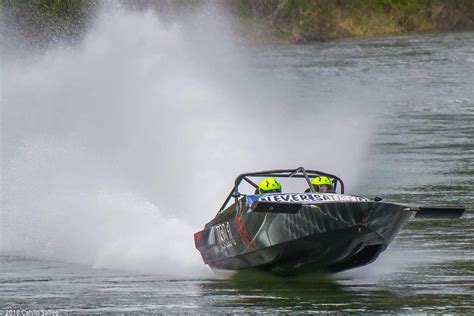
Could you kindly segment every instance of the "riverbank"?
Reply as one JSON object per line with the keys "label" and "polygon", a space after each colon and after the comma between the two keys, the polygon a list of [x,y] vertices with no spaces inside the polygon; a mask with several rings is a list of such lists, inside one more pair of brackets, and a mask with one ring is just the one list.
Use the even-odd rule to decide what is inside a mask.
{"label": "riverbank", "polygon": [[[220,12],[228,18],[244,41],[253,44],[282,43],[302,43],[356,37],[367,37],[434,32],[443,32],[467,30],[474,30],[474,1],[468,0],[335,0],[232,0],[218,2],[193,0],[181,1],[155,0],[119,0],[118,4],[130,10],[152,10],[161,15],[177,15],[209,7]],[[69,42],[78,40],[86,32],[97,13],[104,4],[98,0],[45,0],[28,2],[12,0],[0,1],[1,14],[0,25],[9,35],[3,39],[7,41],[13,38],[28,46],[41,47],[60,42]]]}
{"label": "riverbank", "polygon": [[369,0],[361,1],[339,0],[335,1],[313,0],[279,0],[275,1],[267,0],[233,0],[226,5],[235,18],[236,27],[246,40],[255,43],[302,43],[314,41],[326,41],[336,39],[355,37],[370,37],[391,35],[468,30],[474,29],[474,0],[455,0],[451,1],[431,0]]}

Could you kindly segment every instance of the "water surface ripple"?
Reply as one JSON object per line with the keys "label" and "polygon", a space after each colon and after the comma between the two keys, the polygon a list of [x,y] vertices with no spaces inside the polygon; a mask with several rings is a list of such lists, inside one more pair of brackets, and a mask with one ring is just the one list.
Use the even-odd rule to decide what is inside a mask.
{"label": "water surface ripple", "polygon": [[[255,70],[297,87],[307,99],[308,93],[338,95],[340,87],[362,87],[383,95],[373,123],[373,131],[362,180],[358,185],[358,192],[370,196],[377,195],[394,202],[428,205],[465,205],[468,209],[462,220],[454,221],[441,220],[411,221],[379,260],[369,266],[332,276],[308,276],[291,279],[283,279],[257,273],[242,273],[227,279],[171,279],[156,275],[146,275],[97,269],[61,262],[26,258],[8,254],[0,255],[0,306],[4,309],[44,309],[78,313],[128,312],[140,314],[148,312],[207,313],[240,312],[288,313],[295,312],[470,313],[474,308],[474,203],[473,199],[474,181],[474,33],[454,33],[340,41],[307,45],[255,48],[250,52]],[[300,104],[303,98],[293,100],[296,107],[311,112],[310,105]]]}

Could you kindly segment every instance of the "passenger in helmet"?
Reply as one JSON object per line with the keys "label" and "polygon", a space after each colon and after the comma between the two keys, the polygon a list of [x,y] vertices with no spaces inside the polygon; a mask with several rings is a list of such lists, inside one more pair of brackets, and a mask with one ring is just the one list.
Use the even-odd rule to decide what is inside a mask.
{"label": "passenger in helmet", "polygon": [[281,184],[274,178],[266,178],[260,182],[256,191],[256,194],[273,193],[281,193]]}
{"label": "passenger in helmet", "polygon": [[332,193],[334,189],[334,185],[332,181],[326,176],[319,176],[315,178],[314,178],[311,183],[316,192],[325,193]]}

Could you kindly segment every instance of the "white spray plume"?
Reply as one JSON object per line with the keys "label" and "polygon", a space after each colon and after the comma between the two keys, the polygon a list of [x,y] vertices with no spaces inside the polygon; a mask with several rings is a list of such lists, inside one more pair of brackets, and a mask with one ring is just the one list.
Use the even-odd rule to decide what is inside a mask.
{"label": "white spray plume", "polygon": [[[232,43],[232,34],[221,19],[215,23],[210,15],[199,15],[185,22],[165,25],[152,13],[135,13],[118,10],[100,15],[97,22],[81,43],[73,47],[57,47],[23,62],[3,60],[2,97],[2,221],[0,250],[84,263],[99,267],[108,267],[186,276],[201,274],[203,263],[193,243],[193,233],[215,214],[236,175],[242,172],[263,169],[305,166],[341,173],[353,180],[358,177],[353,167],[362,159],[369,130],[362,106],[357,113],[341,106],[345,101],[330,97],[310,100],[304,111],[288,102],[296,91],[279,86],[272,76],[255,75],[247,61],[245,49]],[[325,101],[322,111],[319,103]]]}

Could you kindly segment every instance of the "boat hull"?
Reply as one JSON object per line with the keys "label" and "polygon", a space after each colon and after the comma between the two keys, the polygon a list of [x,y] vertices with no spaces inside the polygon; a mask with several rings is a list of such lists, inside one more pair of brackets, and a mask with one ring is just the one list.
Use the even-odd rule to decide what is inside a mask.
{"label": "boat hull", "polygon": [[364,265],[373,261],[390,243],[412,214],[401,205],[380,202],[364,201],[337,202],[331,201],[306,202],[296,209],[277,202],[263,211],[253,208],[250,199],[243,199],[227,210],[228,214],[221,219],[208,224],[204,230],[195,234],[195,243],[203,258],[204,262],[214,269],[237,270],[251,268],[255,268],[279,274],[294,274],[319,270],[336,272]]}

